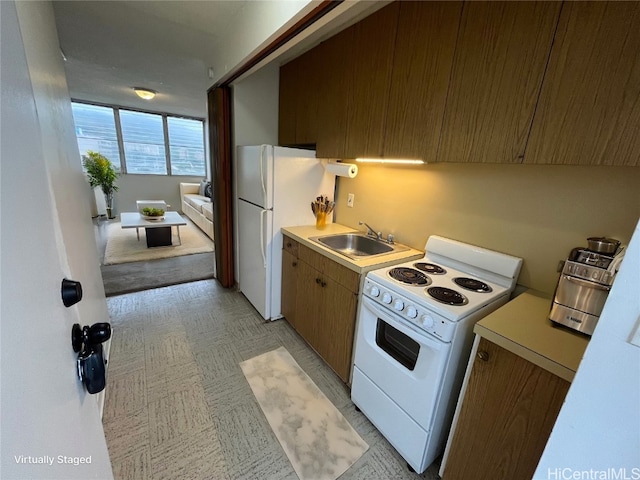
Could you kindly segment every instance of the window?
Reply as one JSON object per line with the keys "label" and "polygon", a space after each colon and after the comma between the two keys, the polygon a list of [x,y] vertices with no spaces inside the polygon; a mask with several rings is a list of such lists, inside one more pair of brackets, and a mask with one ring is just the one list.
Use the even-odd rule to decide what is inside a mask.
{"label": "window", "polygon": [[72,103],[72,110],[75,122],[75,128],[80,154],[85,155],[88,150],[99,152],[113,162],[117,170],[121,164],[113,108],[84,104]]}
{"label": "window", "polygon": [[111,160],[122,171],[128,174],[178,175],[206,176],[204,145],[204,124],[202,120],[128,110],[115,107],[93,105],[72,102],[72,106],[80,154],[85,155],[87,150],[97,151]]}
{"label": "window", "polygon": [[205,176],[204,169],[203,126],[201,121],[172,117],[168,117],[168,130],[172,173],[176,175],[184,175]]}
{"label": "window", "polygon": [[167,165],[164,136],[163,121],[162,116],[132,111],[120,110],[120,119],[125,157],[126,172],[132,174],[154,174],[167,175]]}

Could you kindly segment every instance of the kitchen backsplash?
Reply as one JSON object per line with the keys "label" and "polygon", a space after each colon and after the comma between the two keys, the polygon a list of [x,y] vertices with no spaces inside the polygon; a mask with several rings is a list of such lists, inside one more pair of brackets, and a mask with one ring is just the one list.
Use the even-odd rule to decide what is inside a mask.
{"label": "kitchen backsplash", "polygon": [[[585,245],[588,236],[610,236],[627,244],[640,215],[640,169],[628,167],[596,167],[537,165],[461,164],[429,164],[421,167],[377,165],[361,165],[357,178],[338,178],[335,222],[356,228],[361,219],[386,235],[393,232],[397,241],[422,250],[429,235],[437,234],[525,258],[518,284],[552,294],[558,277],[557,266],[573,247]],[[347,208],[348,193],[355,194],[354,208]]]}

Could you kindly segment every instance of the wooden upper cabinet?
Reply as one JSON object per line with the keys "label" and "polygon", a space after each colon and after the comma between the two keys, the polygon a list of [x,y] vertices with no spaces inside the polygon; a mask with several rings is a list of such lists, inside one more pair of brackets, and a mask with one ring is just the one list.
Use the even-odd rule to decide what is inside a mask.
{"label": "wooden upper cabinet", "polygon": [[316,57],[321,81],[317,91],[318,98],[317,115],[317,122],[318,126],[316,148],[316,156],[322,158],[343,158],[346,142],[348,94],[350,90],[352,49],[354,29],[350,27],[324,42],[317,47]]}
{"label": "wooden upper cabinet", "polygon": [[300,88],[297,78],[297,70],[298,66],[296,62],[292,61],[280,67],[279,78],[279,107],[278,130],[278,144],[284,146],[296,144],[296,103]]}
{"label": "wooden upper cabinet", "polygon": [[279,98],[279,145],[300,145],[316,143],[318,131],[317,113],[318,103],[318,88],[321,82],[321,77],[317,59],[317,54],[315,48],[284,65],[280,69]]}
{"label": "wooden upper cabinet", "polygon": [[298,80],[302,93],[297,96],[296,111],[296,144],[300,145],[311,144],[315,144],[317,140],[318,130],[318,119],[317,115],[318,105],[318,90],[322,80],[322,73],[317,62],[318,54],[318,49],[313,49],[295,60],[298,64]]}
{"label": "wooden upper cabinet", "polygon": [[388,108],[384,138],[384,157],[418,158],[427,161],[435,161],[451,71],[462,6],[462,2],[400,2],[400,8]]}
{"label": "wooden upper cabinet", "polygon": [[555,41],[537,109],[525,158],[525,163],[577,164],[586,165],[640,165],[640,2],[568,2],[564,4]]}
{"label": "wooden upper cabinet", "polygon": [[353,25],[352,59],[349,85],[347,130],[345,158],[353,158],[365,156],[380,157],[383,153],[383,135],[387,112],[388,99],[400,2],[394,2]]}
{"label": "wooden upper cabinet", "polygon": [[527,140],[562,3],[558,2],[465,2],[462,14],[438,154],[438,162],[457,162],[520,163],[523,159]]}

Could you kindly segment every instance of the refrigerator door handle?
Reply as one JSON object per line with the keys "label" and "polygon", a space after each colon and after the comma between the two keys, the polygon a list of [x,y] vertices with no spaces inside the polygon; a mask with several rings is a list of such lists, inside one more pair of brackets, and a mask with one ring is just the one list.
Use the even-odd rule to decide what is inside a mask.
{"label": "refrigerator door handle", "polygon": [[[262,145],[260,148],[260,173],[261,185],[263,193],[263,205],[266,207],[270,207],[267,204],[267,195],[264,176],[264,172],[265,154],[266,146]],[[266,267],[266,262],[265,265]]]}
{"label": "refrigerator door handle", "polygon": [[260,217],[260,240],[261,252],[263,260],[263,263],[265,270],[267,267],[266,257],[265,250],[264,225],[264,216],[266,212],[267,214],[267,210],[261,210]]}

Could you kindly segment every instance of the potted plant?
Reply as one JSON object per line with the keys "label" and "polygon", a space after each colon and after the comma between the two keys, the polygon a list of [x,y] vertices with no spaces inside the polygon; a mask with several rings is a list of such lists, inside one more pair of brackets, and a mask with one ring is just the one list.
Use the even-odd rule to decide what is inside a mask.
{"label": "potted plant", "polygon": [[99,153],[92,151],[87,151],[87,154],[82,156],[83,165],[86,171],[91,187],[100,187],[105,196],[108,219],[114,218],[113,213],[113,193],[119,189],[114,183],[118,175],[111,161]]}

